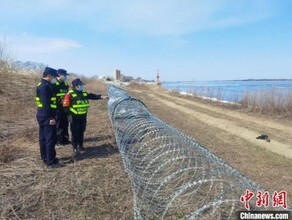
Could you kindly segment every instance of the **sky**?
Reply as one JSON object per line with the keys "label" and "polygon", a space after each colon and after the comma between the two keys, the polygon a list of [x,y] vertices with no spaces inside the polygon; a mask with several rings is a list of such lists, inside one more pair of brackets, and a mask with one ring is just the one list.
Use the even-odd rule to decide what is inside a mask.
{"label": "sky", "polygon": [[115,69],[120,69],[122,74],[151,80],[155,79],[158,70],[162,81],[201,80],[264,79],[292,79],[292,0],[136,0],[24,0],[0,0],[0,37],[9,47],[14,60],[40,62],[57,69],[62,68],[68,71],[88,76],[97,75],[113,75]]}

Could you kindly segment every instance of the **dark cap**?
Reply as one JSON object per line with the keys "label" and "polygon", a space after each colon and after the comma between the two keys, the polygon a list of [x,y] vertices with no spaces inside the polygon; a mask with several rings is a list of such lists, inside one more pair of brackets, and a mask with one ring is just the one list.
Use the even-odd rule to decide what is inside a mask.
{"label": "dark cap", "polygon": [[73,87],[79,85],[85,85],[85,83],[84,83],[78,78],[77,78],[72,81],[72,85]]}
{"label": "dark cap", "polygon": [[57,72],[59,75],[69,75],[66,70],[62,69],[58,69]]}
{"label": "dark cap", "polygon": [[54,69],[49,67],[46,67],[43,73],[43,76],[47,76],[48,74],[54,77],[55,77],[59,76],[57,74],[57,70]]}

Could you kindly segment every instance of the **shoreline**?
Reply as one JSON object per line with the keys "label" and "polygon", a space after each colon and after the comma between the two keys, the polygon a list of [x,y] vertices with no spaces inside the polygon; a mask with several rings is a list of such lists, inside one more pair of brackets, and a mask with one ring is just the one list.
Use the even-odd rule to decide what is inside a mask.
{"label": "shoreline", "polygon": [[185,96],[188,96],[200,98],[206,100],[217,102],[223,103],[225,104],[236,105],[240,106],[240,104],[238,103],[225,100],[221,100],[214,97],[203,96],[199,96],[194,94],[182,91],[178,92],[178,93]]}
{"label": "shoreline", "polygon": [[176,83],[193,82],[216,82],[233,81],[244,81],[242,82],[251,81],[260,81],[258,82],[263,81],[292,81],[292,79],[229,79],[227,80],[179,80],[161,81],[162,85],[164,83]]}

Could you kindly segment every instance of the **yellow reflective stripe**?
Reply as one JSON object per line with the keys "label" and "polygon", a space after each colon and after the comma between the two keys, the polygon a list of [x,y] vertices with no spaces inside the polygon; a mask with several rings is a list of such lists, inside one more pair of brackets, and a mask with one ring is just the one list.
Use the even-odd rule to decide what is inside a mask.
{"label": "yellow reflective stripe", "polygon": [[41,82],[40,82],[36,85],[39,86],[41,85]]}
{"label": "yellow reflective stripe", "polygon": [[41,98],[37,97],[35,98],[37,107],[39,108],[43,107],[42,102],[41,104],[40,99]]}
{"label": "yellow reflective stripe", "polygon": [[60,83],[58,81],[54,84],[59,85],[60,85]]}
{"label": "yellow reflective stripe", "polygon": [[58,98],[60,96],[65,96],[67,94],[65,93],[59,93],[57,94]]}
{"label": "yellow reflective stripe", "polygon": [[86,111],[78,112],[74,109],[73,108],[69,108],[71,112],[75,114],[76,115],[80,115],[85,114],[88,112]]}
{"label": "yellow reflective stripe", "polygon": [[[52,101],[56,101],[57,100],[56,97],[51,97],[50,101],[51,100]],[[40,100],[40,97],[38,97],[34,98],[38,101]]]}
{"label": "yellow reflective stripe", "polygon": [[[50,106],[52,109],[56,109],[57,108],[56,101],[56,97],[52,97],[51,99],[51,103]],[[44,105],[40,102],[40,98],[38,97],[34,98],[36,99],[36,104],[38,108],[42,108],[43,106]]]}
{"label": "yellow reflective stripe", "polygon": [[87,108],[77,108],[77,110],[76,108],[77,112],[82,112],[86,111],[87,113]]}
{"label": "yellow reflective stripe", "polygon": [[[69,108],[71,112],[75,114],[76,115],[82,115],[86,114],[89,107],[89,102],[86,100],[77,100],[77,102],[82,102],[82,104],[77,104],[73,105]],[[71,89],[68,93],[70,93],[71,94],[73,98],[78,97],[78,95],[75,91]],[[84,98],[85,96],[86,98],[87,94],[88,93],[84,92],[82,94]]]}
{"label": "yellow reflective stripe", "polygon": [[71,112],[74,112],[72,113],[77,114],[78,113],[75,109],[71,108],[69,108]]}
{"label": "yellow reflective stripe", "polygon": [[89,104],[83,104],[79,105],[74,105],[71,107],[76,108],[89,107]]}
{"label": "yellow reflective stripe", "polygon": [[80,115],[88,113],[86,112],[88,111],[84,109],[80,109],[78,110],[79,109],[75,110],[74,108],[69,108],[71,112],[75,114],[76,115]]}
{"label": "yellow reflective stripe", "polygon": [[88,112],[86,111],[82,112],[78,112],[78,115],[86,114]]}

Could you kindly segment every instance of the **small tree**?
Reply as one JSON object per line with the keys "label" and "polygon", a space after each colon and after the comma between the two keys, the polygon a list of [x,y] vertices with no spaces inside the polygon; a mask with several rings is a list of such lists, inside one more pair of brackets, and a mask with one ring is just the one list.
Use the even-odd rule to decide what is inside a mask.
{"label": "small tree", "polygon": [[0,42],[0,87],[2,91],[4,91],[6,87],[7,86],[8,86],[11,81],[12,80],[11,75],[15,74],[18,71],[13,67],[12,62],[11,53],[9,50],[7,45],[8,45],[6,40],[4,36],[2,41],[1,39]]}

